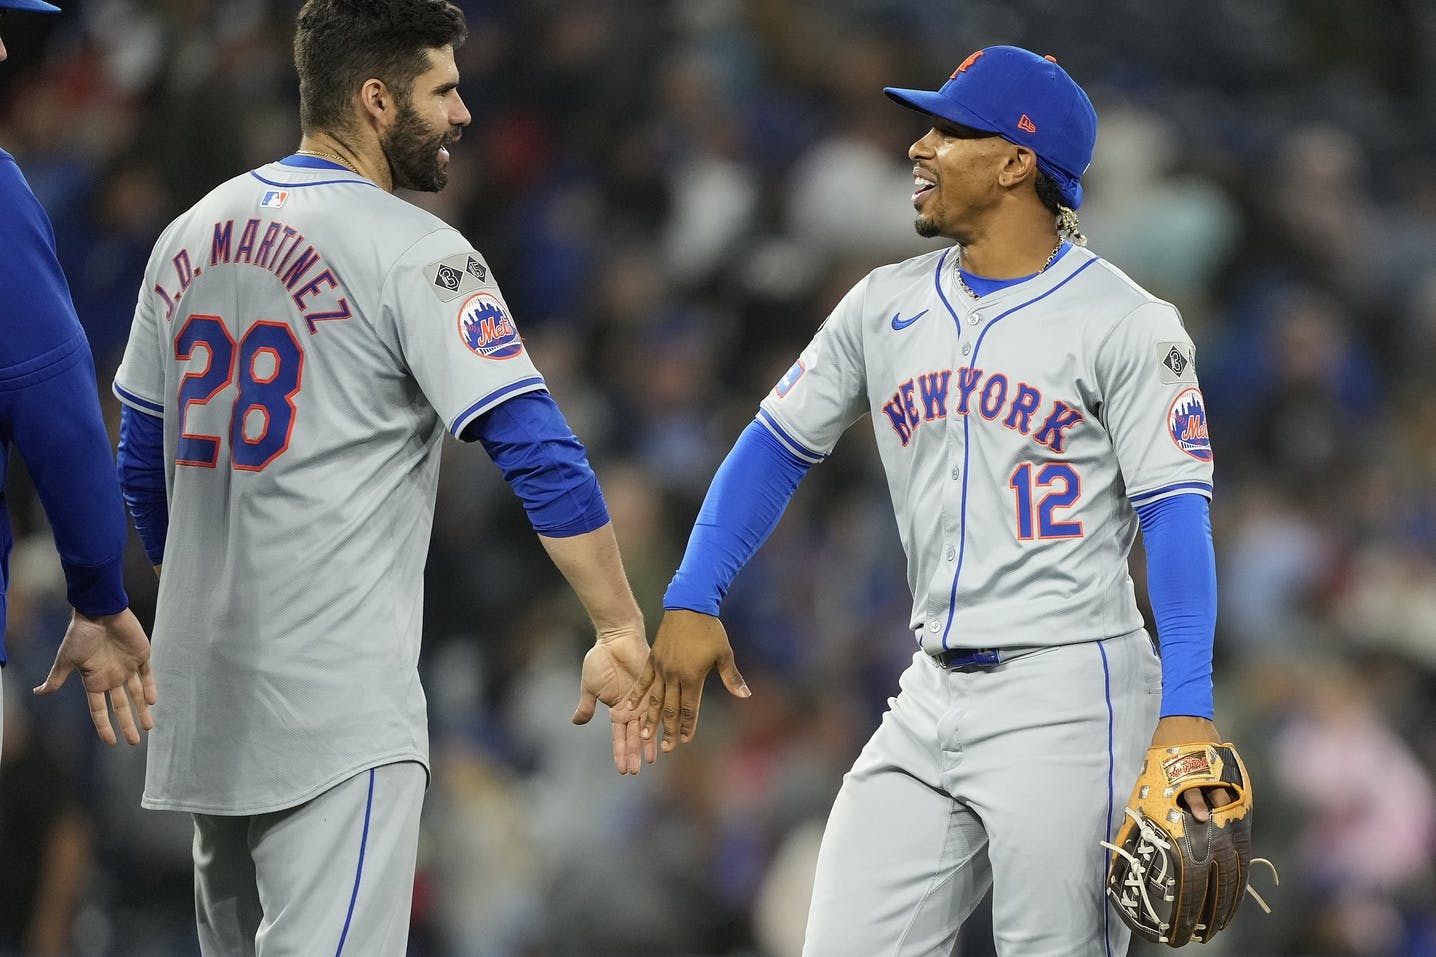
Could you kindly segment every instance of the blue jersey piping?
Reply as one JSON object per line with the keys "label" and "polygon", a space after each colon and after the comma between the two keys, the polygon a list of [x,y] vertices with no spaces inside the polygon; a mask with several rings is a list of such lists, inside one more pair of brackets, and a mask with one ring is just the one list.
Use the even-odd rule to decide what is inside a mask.
{"label": "blue jersey piping", "polygon": [[1194,492],[1201,493],[1210,498],[1213,493],[1213,485],[1209,483],[1196,481],[1191,481],[1170,484],[1157,489],[1129,496],[1130,503],[1135,507],[1164,494],[1179,492]]}
{"label": "blue jersey piping", "polygon": [[542,376],[530,376],[502,387],[484,396],[467,408],[456,418],[450,431],[455,437],[459,437],[472,418],[502,398],[515,392],[545,385]]}
{"label": "blue jersey piping", "polygon": [[[949,597],[949,607],[943,631],[941,646],[946,651],[949,647],[948,642],[956,609],[956,593],[965,555],[966,531],[966,508],[968,499],[970,455],[970,417],[964,417],[963,424],[964,437],[961,497],[959,515],[961,533],[958,549],[957,566],[954,572]],[[1079,275],[1082,271],[1101,260],[1094,256],[1048,290],[1003,312],[986,325],[978,336],[967,366],[968,371],[975,367],[982,343],[988,333],[1003,319],[1053,294]],[[960,328],[960,321],[944,295],[943,302]],[[937,274],[939,275],[945,255],[938,263]],[[941,297],[940,279],[935,279]]]}
{"label": "blue jersey piping", "polygon": [[823,462],[828,456],[809,449],[792,437],[776,420],[767,410],[760,408],[758,412],[758,416],[764,426],[796,456],[807,461],[811,464],[817,464]]}
{"label": "blue jersey piping", "polygon": [[339,184],[348,184],[379,188],[376,183],[364,178],[349,178],[334,180],[326,180],[310,182],[285,182],[268,179],[262,176],[256,171],[250,171],[249,175],[266,185],[289,189]]}
{"label": "blue jersey piping", "polygon": [[164,411],[164,406],[142,398],[124,389],[117,383],[113,383],[112,387],[117,396],[134,406],[153,415],[163,417]]}

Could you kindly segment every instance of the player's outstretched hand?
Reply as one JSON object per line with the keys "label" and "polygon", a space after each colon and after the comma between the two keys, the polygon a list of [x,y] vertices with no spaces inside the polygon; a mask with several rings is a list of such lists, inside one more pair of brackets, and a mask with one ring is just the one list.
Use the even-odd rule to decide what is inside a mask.
{"label": "player's outstretched hand", "polygon": [[718,617],[688,610],[674,609],[666,612],[661,622],[648,662],[641,677],[627,695],[627,705],[642,712],[642,736],[645,741],[654,742],[657,726],[662,726],[662,750],[667,752],[691,740],[695,732],[703,688],[708,672],[716,667],[726,687],[735,697],[748,698],[751,692],[737,669],[726,631]]}
{"label": "player's outstretched hand", "polygon": [[620,774],[638,774],[645,759],[651,765],[657,760],[657,740],[644,741],[640,736],[641,712],[629,705],[625,693],[641,673],[649,654],[647,641],[641,630],[634,632],[624,632],[608,635],[600,634],[595,644],[586,654],[582,665],[580,702],[572,717],[573,724],[585,724],[595,715],[597,702],[601,701],[609,707],[613,728],[613,754],[615,766]]}
{"label": "player's outstretched hand", "polygon": [[142,625],[129,609],[117,614],[93,617],[74,611],[46,681],[32,691],[38,695],[52,694],[61,688],[72,671],[78,670],[87,695],[90,714],[98,736],[107,744],[114,745],[117,739],[110,717],[110,709],[127,743],[137,745],[141,738],[139,728],[149,731],[155,725],[149,708],[157,702],[156,686],[150,667],[150,643]]}

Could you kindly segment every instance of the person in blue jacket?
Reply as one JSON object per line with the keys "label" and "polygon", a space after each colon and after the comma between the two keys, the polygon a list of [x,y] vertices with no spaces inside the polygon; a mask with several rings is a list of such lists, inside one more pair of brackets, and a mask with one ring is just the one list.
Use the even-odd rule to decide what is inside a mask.
{"label": "person in blue jacket", "polygon": [[[3,481],[12,447],[24,459],[51,527],[65,576],[72,616],[46,681],[33,691],[43,696],[58,691],[73,670],[80,673],[96,732],[108,744],[116,743],[115,723],[128,744],[139,744],[140,730],[154,727],[150,707],[156,703],[156,689],[149,665],[149,639],[130,606],[122,581],[122,558],[128,532],[113,453],[99,403],[93,359],[56,254],[53,226],[12,156],[0,147],[0,485]],[[14,541],[4,497],[0,491],[0,668],[7,660],[4,642],[4,587],[9,582],[8,559]],[[59,8],[42,0],[0,0],[0,32],[9,10],[57,13]],[[0,33],[0,62],[8,55]]]}

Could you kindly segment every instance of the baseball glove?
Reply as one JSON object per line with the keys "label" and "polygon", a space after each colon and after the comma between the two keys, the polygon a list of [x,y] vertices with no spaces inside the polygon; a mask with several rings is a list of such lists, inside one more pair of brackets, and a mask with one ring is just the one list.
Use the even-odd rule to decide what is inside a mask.
{"label": "baseball glove", "polygon": [[[1233,744],[1194,743],[1149,749],[1125,811],[1126,818],[1113,843],[1102,842],[1112,853],[1106,892],[1116,911],[1133,932],[1149,941],[1180,947],[1192,940],[1204,943],[1229,924],[1246,892],[1270,913],[1265,902],[1248,884],[1251,863],[1271,863],[1251,856],[1252,788],[1244,765]],[[1208,822],[1197,822],[1180,796],[1191,788],[1224,787],[1234,800],[1210,810]]]}

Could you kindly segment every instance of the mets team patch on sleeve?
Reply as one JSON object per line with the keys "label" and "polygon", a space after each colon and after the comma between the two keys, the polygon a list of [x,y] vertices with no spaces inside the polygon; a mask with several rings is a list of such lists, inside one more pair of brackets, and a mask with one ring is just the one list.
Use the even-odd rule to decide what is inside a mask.
{"label": "mets team patch on sleeve", "polygon": [[1167,421],[1168,432],[1177,447],[1190,456],[1204,462],[1212,461],[1212,452],[1204,403],[1201,392],[1195,388],[1184,389],[1176,398],[1168,410]]}
{"label": "mets team patch on sleeve", "polygon": [[1194,355],[1194,347],[1188,342],[1171,341],[1158,343],[1156,347],[1156,353],[1161,366],[1161,383],[1171,385],[1184,381],[1195,382]]}
{"label": "mets team patch on sleeve", "polygon": [[431,287],[441,301],[450,302],[478,288],[488,280],[488,267],[476,253],[462,253],[430,264],[422,270]]}
{"label": "mets team patch on sleeve", "polygon": [[491,293],[480,292],[470,296],[461,306],[458,315],[458,331],[466,347],[475,354],[488,359],[508,359],[522,352],[522,341],[504,303]]}

